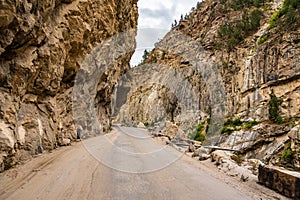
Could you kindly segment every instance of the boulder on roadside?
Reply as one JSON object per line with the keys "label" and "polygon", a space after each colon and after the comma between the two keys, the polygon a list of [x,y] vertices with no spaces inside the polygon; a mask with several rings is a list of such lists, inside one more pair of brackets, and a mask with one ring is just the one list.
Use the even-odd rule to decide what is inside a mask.
{"label": "boulder on roadside", "polygon": [[5,169],[4,159],[2,155],[0,155],[0,173],[4,171]]}
{"label": "boulder on roadside", "polygon": [[251,174],[258,175],[258,169],[259,165],[264,165],[260,160],[256,159],[248,159],[247,161],[246,159],[246,163],[245,167],[253,173]]}
{"label": "boulder on roadside", "polygon": [[67,138],[62,138],[61,144],[59,145],[63,146],[67,146],[71,145],[71,140]]}
{"label": "boulder on roadside", "polygon": [[249,177],[249,176],[242,174],[240,180],[240,181],[244,182],[248,181]]}
{"label": "boulder on roadside", "polygon": [[139,122],[137,126],[139,128],[146,128],[146,126],[141,122]]}
{"label": "boulder on roadside", "polygon": [[208,160],[211,156],[208,154],[202,153],[200,154],[199,155],[199,160],[201,161]]}
{"label": "boulder on roadside", "polygon": [[209,152],[206,148],[202,147],[198,147],[200,148],[196,148],[196,150],[195,150],[193,155],[191,156],[194,157],[199,156],[201,154],[209,154]]}
{"label": "boulder on roadside", "polygon": [[193,141],[195,148],[200,148],[202,146],[202,142],[198,141]]}
{"label": "boulder on roadside", "polygon": [[192,157],[196,157],[199,156],[200,152],[200,148],[196,149],[195,148],[194,154],[193,152]]}
{"label": "boulder on roadside", "polygon": [[226,162],[226,160],[230,160],[230,158],[233,154],[229,152],[226,152],[221,150],[217,150],[213,152],[212,151],[211,156],[212,162],[216,161],[217,166],[218,165],[222,163]]}
{"label": "boulder on roadside", "polygon": [[193,144],[191,142],[188,147],[188,150],[186,151],[190,152],[194,152],[195,150],[195,148]]}
{"label": "boulder on roadside", "polygon": [[209,153],[208,149],[204,148],[205,147],[201,147],[197,149],[196,149],[193,154],[192,157],[196,157],[198,156],[200,161],[203,161],[209,159],[211,157]]}

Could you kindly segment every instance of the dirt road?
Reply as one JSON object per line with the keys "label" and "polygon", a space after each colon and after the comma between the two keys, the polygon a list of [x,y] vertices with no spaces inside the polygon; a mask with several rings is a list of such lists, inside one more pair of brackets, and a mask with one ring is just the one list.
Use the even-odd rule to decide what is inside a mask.
{"label": "dirt road", "polygon": [[[0,199],[10,199],[14,200],[31,199],[51,199],[55,200],[66,199],[103,199],[124,200],[168,199],[173,200],[178,199],[182,200],[186,199],[191,200],[195,199],[212,200],[227,200],[268,199],[259,191],[253,191],[249,190],[236,181],[220,176],[218,172],[212,173],[217,169],[212,169],[186,156],[181,156],[180,153],[169,147],[165,148],[157,144],[140,129],[128,128],[121,130],[116,130],[105,136],[89,139],[84,142],[78,143],[69,147],[65,147],[48,154],[42,155],[30,161],[23,165],[0,174]],[[158,153],[152,149],[161,148],[162,152]],[[130,173],[120,172],[122,171],[129,171]]]}

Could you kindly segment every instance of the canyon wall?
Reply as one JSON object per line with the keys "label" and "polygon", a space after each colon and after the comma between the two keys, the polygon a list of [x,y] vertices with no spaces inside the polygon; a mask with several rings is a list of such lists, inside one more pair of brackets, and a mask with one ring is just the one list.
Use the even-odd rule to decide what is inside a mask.
{"label": "canyon wall", "polygon": [[[133,70],[132,80],[137,80],[145,76],[152,76],[153,67],[157,65],[161,66],[160,72],[173,71],[184,76],[171,81],[173,85],[180,85],[184,80],[188,80],[197,97],[199,114],[184,118],[180,112],[180,101],[173,105],[174,110],[166,109],[169,101],[163,101],[164,92],[161,87],[154,86],[164,82],[149,83],[137,87],[135,81],[130,84],[131,91],[127,95],[128,101],[121,107],[118,120],[126,124],[152,124],[165,119],[172,121],[184,129],[186,135],[195,138],[192,134],[199,123],[202,131],[208,138],[218,133],[219,139],[212,143],[240,150],[250,158],[259,155],[261,159],[279,164],[283,153],[292,149],[294,166],[299,167],[299,149],[298,142],[300,138],[290,135],[298,135],[299,129],[294,129],[298,134],[291,134],[291,129],[299,124],[300,110],[300,103],[299,99],[300,91],[300,33],[299,14],[300,6],[298,1],[283,1],[279,0],[263,1],[207,0],[197,4],[189,14],[182,18],[156,46],[140,66]],[[219,116],[223,116],[223,122],[217,129],[207,132],[206,125],[210,123],[210,127],[221,122],[217,120],[213,125],[212,121]],[[166,73],[154,73],[156,80],[162,80]],[[164,112],[151,112],[155,105],[160,106]],[[276,154],[275,158],[265,158],[263,154]],[[141,67],[147,69],[140,73],[135,74]],[[142,108],[136,109],[137,101]],[[200,45],[196,50],[192,44]],[[251,129],[258,123],[258,127],[253,130]],[[272,150],[271,146],[279,148]],[[186,100],[191,96],[185,95]],[[180,47],[182,51],[176,51]],[[142,67],[146,63],[148,67]],[[213,84],[219,86],[214,88]],[[189,127],[182,124],[189,124]],[[214,81],[210,82],[211,77]]]}
{"label": "canyon wall", "polygon": [[[116,1],[98,0],[31,0],[27,1],[15,0],[5,0],[0,2],[0,125],[0,171],[10,168],[17,163],[45,150],[50,151],[58,146],[65,145],[76,139],[76,127],[72,109],[73,95],[73,89],[78,71],[85,73],[92,73],[92,71],[86,72],[87,68],[82,67],[82,63],[86,63],[86,59],[97,47],[110,38],[123,32],[131,31],[131,34],[125,34],[125,40],[130,46],[128,51],[109,64],[95,82],[96,92],[94,99],[97,117],[100,121],[98,134],[110,130],[111,120],[110,96],[119,77],[130,68],[129,63],[135,47],[135,35],[138,15],[137,0],[120,0]],[[88,131],[95,131],[90,128],[88,123],[82,123],[82,129]]]}

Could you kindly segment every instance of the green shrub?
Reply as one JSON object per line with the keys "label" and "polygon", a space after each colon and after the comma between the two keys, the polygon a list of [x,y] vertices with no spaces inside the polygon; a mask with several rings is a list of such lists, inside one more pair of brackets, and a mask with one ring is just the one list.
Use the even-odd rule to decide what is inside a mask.
{"label": "green shrub", "polygon": [[198,141],[202,141],[200,142],[204,141],[206,136],[205,135],[204,133],[203,135],[203,131],[205,127],[205,123],[200,123],[202,124],[197,125],[195,132],[193,133],[191,139]]}
{"label": "green shrub", "polygon": [[229,119],[226,120],[223,127],[221,131],[221,133],[225,133],[230,134],[234,131],[240,130],[241,129],[237,127],[240,126],[244,123],[239,119],[238,118],[233,120],[229,118]]}
{"label": "green shrub", "polygon": [[265,35],[259,39],[258,44],[261,45],[262,44],[269,39],[269,34]]}
{"label": "green shrub", "polygon": [[205,139],[205,135],[201,133],[197,132],[194,138],[194,140],[203,142]]}
{"label": "green shrub", "polygon": [[221,129],[221,134],[226,134],[224,133],[231,134],[235,129],[233,127],[223,126],[222,131]]}
{"label": "green shrub", "polygon": [[200,9],[202,5],[202,2],[197,2],[196,7],[198,9]]}
{"label": "green shrub", "polygon": [[[299,20],[300,20],[299,16],[300,2],[299,0],[285,0],[283,4],[283,7],[278,11],[274,13],[270,20],[269,25],[269,29],[273,28],[274,27],[279,24],[282,29],[285,29],[292,26],[297,27],[300,25]],[[283,16],[285,16],[285,20],[283,21],[281,20]]]}
{"label": "green shrub", "polygon": [[242,20],[238,20],[234,22],[229,23],[225,23],[225,24],[221,26],[218,32],[219,36],[220,37],[222,41],[226,42],[227,50],[228,52],[232,51],[234,47],[238,44],[245,38],[249,36],[252,32],[257,30],[260,26],[260,22],[263,16],[261,11],[257,9],[253,10],[250,14],[248,13],[244,13],[242,17]]}
{"label": "green shrub", "polygon": [[249,129],[250,129],[254,126],[260,123],[255,120],[250,120],[252,121],[248,121],[245,125],[244,128]]}
{"label": "green shrub", "polygon": [[224,124],[226,126],[240,126],[244,123],[238,118],[233,120],[229,118],[229,119],[226,120]]}
{"label": "green shrub", "polygon": [[229,119],[226,120],[223,127],[221,131],[221,133],[226,133],[230,134],[234,131],[238,131],[242,129],[240,128],[250,129],[254,126],[258,124],[259,124],[259,122],[255,120],[252,120],[247,122],[243,122],[239,119],[238,118],[233,120],[229,118]]}
{"label": "green shrub", "polygon": [[242,155],[238,154],[233,154],[231,157],[231,159],[235,161],[238,165],[241,165],[243,163],[244,159]]}
{"label": "green shrub", "polygon": [[276,119],[276,123],[278,124],[282,124],[283,122],[283,121],[282,117],[278,116]]}
{"label": "green shrub", "polygon": [[231,7],[235,10],[240,10],[246,7],[254,6],[258,8],[266,1],[264,0],[233,0],[231,4]]}
{"label": "green shrub", "polygon": [[199,124],[196,128],[196,131],[199,132],[201,132],[202,131],[204,127],[204,123]]}
{"label": "green shrub", "polygon": [[241,126],[243,123],[240,119],[236,119],[231,123],[235,126]]}
{"label": "green shrub", "polygon": [[285,150],[284,150],[282,154],[282,158],[283,158],[285,162],[290,163],[292,163],[294,155],[293,151],[289,148]]}
{"label": "green shrub", "polygon": [[281,122],[282,124],[282,120],[279,114],[279,108],[283,101],[282,100],[282,99],[276,97],[276,96],[273,91],[272,91],[270,95],[270,99],[268,103],[269,109],[268,107],[269,115],[269,120],[275,123]]}
{"label": "green shrub", "polygon": [[252,30],[257,30],[260,26],[260,22],[263,16],[262,12],[260,10],[256,9],[252,11],[250,17],[250,22],[247,23],[250,23],[250,30],[249,28],[250,32]]}
{"label": "green shrub", "polygon": [[228,126],[232,125],[233,120],[231,118],[227,119],[224,123],[224,126]]}
{"label": "green shrub", "polygon": [[166,52],[164,51],[163,50],[162,57],[161,59],[164,60],[165,58]]}

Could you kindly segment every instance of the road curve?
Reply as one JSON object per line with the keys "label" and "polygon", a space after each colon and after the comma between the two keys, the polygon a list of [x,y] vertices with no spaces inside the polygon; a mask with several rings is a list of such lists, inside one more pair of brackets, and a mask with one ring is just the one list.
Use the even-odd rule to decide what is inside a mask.
{"label": "road curve", "polygon": [[[167,200],[203,199],[204,200],[239,200],[256,199],[248,193],[245,193],[215,177],[210,175],[204,170],[198,168],[182,159],[180,153],[169,147],[166,148],[157,144],[141,129],[122,127],[122,129],[118,128],[108,135],[89,139],[83,142],[67,147],[62,148],[49,154],[42,155],[23,165],[8,171],[0,175],[0,199],[15,199],[19,200],[26,199],[51,199],[55,200],[66,199],[73,199],[134,200],[160,199]],[[153,149],[163,149],[163,153],[157,155]],[[103,137],[110,142],[110,145],[103,143]],[[128,155],[122,152],[128,152],[132,154]],[[129,173],[123,172],[129,169]],[[156,168],[158,170],[148,170]]]}

